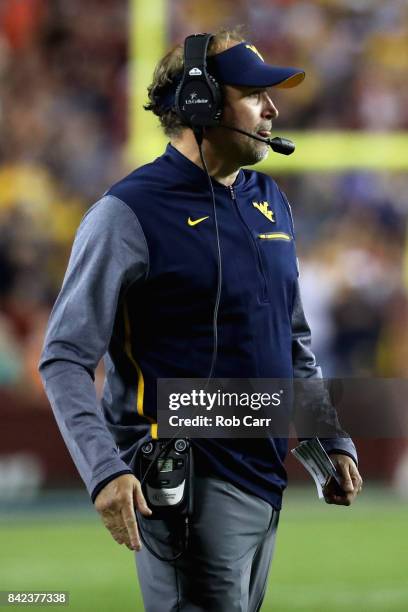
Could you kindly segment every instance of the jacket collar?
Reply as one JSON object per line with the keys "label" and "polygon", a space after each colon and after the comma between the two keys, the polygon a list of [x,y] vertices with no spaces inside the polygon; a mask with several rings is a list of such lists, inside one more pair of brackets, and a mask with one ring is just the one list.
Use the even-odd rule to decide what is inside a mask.
{"label": "jacket collar", "polygon": [[[181,153],[172,145],[169,142],[164,153],[163,159],[171,164],[173,171],[183,175],[183,179],[186,183],[199,184],[201,190],[205,185],[208,189],[208,180],[205,171],[195,164],[189,159]],[[246,181],[244,172],[241,168],[232,186],[234,190],[240,191],[244,186]],[[214,189],[220,192],[228,191],[230,188],[211,178]]]}

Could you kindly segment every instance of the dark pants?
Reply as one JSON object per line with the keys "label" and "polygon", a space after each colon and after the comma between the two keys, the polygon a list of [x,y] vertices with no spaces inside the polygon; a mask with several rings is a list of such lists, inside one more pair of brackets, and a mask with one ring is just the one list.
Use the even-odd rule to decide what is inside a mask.
{"label": "dark pants", "polygon": [[[195,510],[191,521],[189,547],[180,560],[170,563],[157,560],[145,547],[136,556],[137,568],[146,612],[256,612],[260,609],[265,593],[269,568],[274,548],[279,513],[263,500],[253,495],[244,492],[230,483],[214,478],[195,478]],[[144,521],[142,525],[149,545],[162,556],[167,558],[173,556],[177,551],[172,545],[179,526],[166,521]]]}

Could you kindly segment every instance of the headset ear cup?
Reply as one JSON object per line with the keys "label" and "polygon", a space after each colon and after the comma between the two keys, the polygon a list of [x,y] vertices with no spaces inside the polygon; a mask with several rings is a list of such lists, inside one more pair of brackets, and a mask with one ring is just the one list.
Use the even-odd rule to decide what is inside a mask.
{"label": "headset ear cup", "polygon": [[198,125],[202,126],[211,125],[216,122],[221,113],[221,93],[217,82],[208,75],[209,79],[196,79],[186,80],[180,84],[176,94],[177,106],[177,111],[181,119],[190,126]]}
{"label": "headset ear cup", "polygon": [[222,97],[219,85],[215,78],[207,72],[206,59],[207,50],[212,34],[200,34],[186,37],[184,48],[184,70],[182,79],[176,90],[175,101],[175,110],[181,121],[191,127],[201,127],[215,125],[222,112]]}

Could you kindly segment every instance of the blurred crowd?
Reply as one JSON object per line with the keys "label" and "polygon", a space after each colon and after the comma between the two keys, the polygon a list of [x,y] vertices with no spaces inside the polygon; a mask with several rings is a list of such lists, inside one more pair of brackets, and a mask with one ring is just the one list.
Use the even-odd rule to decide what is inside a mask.
{"label": "blurred crowd", "polygon": [[407,204],[408,176],[399,174],[353,172],[337,175],[312,174],[295,177],[282,177],[280,181],[293,204],[298,253],[300,260],[300,280],[305,310],[312,330],[313,346],[326,377],[408,377],[408,281]]}
{"label": "blurred crowd", "polygon": [[[127,134],[128,1],[124,0],[23,0],[0,0],[0,280],[0,385],[12,387],[25,394],[42,394],[36,367],[47,319],[65,269],[73,235],[83,213],[111,183],[125,173],[122,153]],[[277,177],[294,207],[305,306],[313,331],[315,348],[327,375],[408,376],[408,262],[406,241],[408,176],[384,173],[313,174]],[[211,31],[219,27],[246,24],[252,40],[270,61],[305,68],[308,77],[296,93],[281,98],[279,128],[390,130],[408,130],[408,90],[404,83],[408,64],[408,5],[406,0],[333,0],[329,2],[310,0],[219,0],[201,4],[191,0],[169,0],[169,43],[179,42],[192,31]]]}
{"label": "blurred crowd", "polygon": [[123,173],[122,150],[126,137],[126,72],[128,48],[128,5],[126,1],[104,0],[103,5],[98,1],[1,0],[0,7],[0,211],[0,385],[12,385],[27,393],[41,393],[37,364],[46,321],[60,285],[75,230],[87,208]]}

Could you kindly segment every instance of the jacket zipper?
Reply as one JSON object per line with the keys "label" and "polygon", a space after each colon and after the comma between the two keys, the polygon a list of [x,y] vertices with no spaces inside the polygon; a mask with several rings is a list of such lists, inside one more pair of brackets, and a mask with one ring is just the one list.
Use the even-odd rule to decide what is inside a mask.
{"label": "jacket zipper", "polygon": [[268,301],[267,284],[265,273],[259,248],[255,239],[250,229],[245,221],[242,216],[236,201],[236,197],[233,186],[228,186],[229,192],[234,205],[234,208],[241,222],[244,226],[250,238],[250,241],[255,252],[256,259],[258,271],[259,274],[262,279],[262,290],[261,299],[263,302]]}

